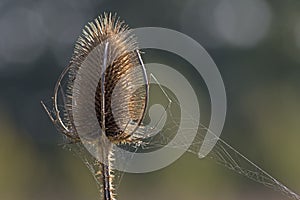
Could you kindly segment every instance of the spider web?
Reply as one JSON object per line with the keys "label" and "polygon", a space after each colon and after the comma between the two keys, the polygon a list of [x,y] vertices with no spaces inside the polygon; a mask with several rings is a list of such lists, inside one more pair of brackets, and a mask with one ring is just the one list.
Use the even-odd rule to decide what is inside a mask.
{"label": "spider web", "polygon": [[[143,143],[138,146],[122,147],[136,153],[153,151],[164,147],[168,144],[168,148],[188,149],[188,152],[195,154],[200,158],[202,157],[199,153],[200,148],[203,143],[206,134],[210,134],[211,138],[216,141],[216,144],[211,152],[206,157],[225,167],[252,180],[270,188],[278,192],[291,199],[300,200],[300,196],[266,172],[223,140],[217,136],[203,124],[197,124],[198,122],[194,116],[185,113],[186,118],[180,118],[180,112],[185,112],[185,109],[179,103],[176,97],[171,94],[156,80],[157,84],[153,92],[157,94],[159,89],[168,101],[163,103],[162,104],[165,112],[159,116],[153,126],[148,126],[148,128],[140,129],[141,132],[136,134],[144,135]],[[190,144],[183,139],[178,143],[169,144],[177,131],[183,131],[187,137],[195,131],[196,128],[184,127],[180,130],[177,129],[180,125],[180,120],[186,120],[195,127],[198,126],[197,134],[192,144]],[[119,181],[120,182],[122,178],[121,174]],[[155,78],[152,74],[150,78]],[[151,95],[151,85],[150,87],[150,97]],[[176,110],[180,107],[180,111]]]}
{"label": "spider web", "polygon": [[[177,98],[169,91],[161,85],[152,74],[150,78],[155,79],[156,84],[150,84],[150,93],[160,94],[157,98],[161,100],[160,105],[163,110],[162,115],[156,116],[156,120],[149,122],[149,115],[151,109],[147,110],[148,117],[146,116],[143,122],[144,124],[135,134],[142,137],[142,142],[137,144],[118,145],[124,149],[133,152],[132,157],[141,152],[150,152],[164,147],[168,144],[168,148],[181,149],[188,149],[187,151],[196,155],[200,158],[203,158],[199,154],[200,148],[204,141],[206,134],[210,134],[212,139],[217,141],[213,149],[206,157],[225,167],[254,181],[262,184],[272,189],[281,193],[288,198],[296,200],[300,200],[300,196],[259,167],[242,154],[216,135],[204,125],[198,122],[191,114],[186,112],[185,108],[180,105]],[[103,187],[99,181],[98,175],[99,169],[99,163],[85,148],[81,143],[71,143],[66,139],[65,148],[70,150],[80,157],[91,172],[97,183],[100,190]],[[172,140],[179,131],[185,132],[186,138],[196,130],[192,127],[197,127],[197,134],[192,143],[187,142],[184,137],[180,142],[174,143]],[[66,85],[63,81],[60,85],[60,100],[58,107],[62,110],[66,110],[65,94],[64,89]],[[114,170],[114,180],[113,180],[116,190],[118,190],[125,172]],[[178,129],[182,120],[189,122],[193,126],[189,126]],[[48,109],[45,107],[48,113],[53,116],[54,114],[52,109]],[[186,118],[181,117],[181,113],[185,113]],[[132,160],[127,158],[125,165]],[[151,108],[151,101],[148,107]],[[62,111],[62,116],[65,115]]]}

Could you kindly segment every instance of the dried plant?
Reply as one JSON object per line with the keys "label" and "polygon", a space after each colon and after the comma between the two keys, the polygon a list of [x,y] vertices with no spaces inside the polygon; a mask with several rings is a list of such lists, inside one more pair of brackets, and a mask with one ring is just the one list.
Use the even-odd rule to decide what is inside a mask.
{"label": "dried plant", "polygon": [[[59,131],[64,134],[69,142],[80,146],[79,151],[83,152],[82,143],[83,139],[89,145],[94,145],[97,149],[97,155],[101,162],[96,159],[91,163],[84,158],[100,186],[102,198],[105,200],[112,200],[116,199],[115,188],[113,183],[114,175],[112,168],[113,154],[112,144],[140,144],[139,135],[133,134],[142,121],[146,107],[148,95],[148,85],[146,73],[140,55],[135,37],[124,22],[119,20],[115,15],[105,13],[86,26],[76,43],[73,55],[69,65],[60,76],[55,87],[53,101],[53,112],[43,104],[44,107],[52,121]],[[91,118],[96,118],[98,124],[91,124]],[[66,77],[66,88],[63,88],[63,82]],[[58,103],[60,94],[62,103]],[[134,86],[141,86],[137,91]]]}
{"label": "dried plant", "polygon": [[[142,124],[148,103],[149,84],[143,62],[141,58],[136,38],[125,23],[110,13],[99,17],[86,26],[76,43],[73,55],[69,65],[64,69],[55,86],[52,108],[48,108],[42,103],[52,122],[65,137],[68,144],[72,145],[71,149],[81,157],[92,173],[100,188],[101,200],[116,200],[115,187],[115,174],[113,167],[115,158],[113,145],[131,145],[137,152],[141,148],[147,151],[164,147],[174,135],[166,133],[160,133],[155,136],[157,140],[153,140],[151,130],[143,128]],[[183,140],[178,143],[172,143],[172,148],[182,148],[186,146],[190,147],[188,151],[197,155],[205,136],[200,133],[197,134],[192,144],[185,143],[184,135],[188,136],[191,131],[205,130],[217,143],[208,156],[224,166],[255,181],[282,193],[291,199],[299,200],[300,196],[263,170],[200,123],[191,116],[184,120],[196,124],[196,128],[184,127]],[[165,110],[171,119],[165,120],[170,131],[177,130],[180,123],[172,111],[171,107],[179,107],[184,113],[184,108],[178,103],[177,99],[168,94],[153,76],[161,93],[167,101]],[[89,152],[92,148],[93,156],[88,157],[85,147],[89,146]],[[152,142],[147,143],[150,137]],[[161,117],[158,122],[163,121]]]}

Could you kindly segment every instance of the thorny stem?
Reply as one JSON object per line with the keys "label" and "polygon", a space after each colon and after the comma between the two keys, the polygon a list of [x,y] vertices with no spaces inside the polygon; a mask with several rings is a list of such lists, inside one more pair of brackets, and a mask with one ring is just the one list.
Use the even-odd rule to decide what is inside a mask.
{"label": "thorny stem", "polygon": [[101,183],[100,184],[100,193],[104,194],[103,195],[103,200],[116,200],[115,198],[113,182],[114,174],[113,176],[112,162],[111,164],[113,153],[111,146],[108,150],[107,148],[105,153],[103,153],[103,161],[106,160],[106,162],[97,161],[99,166],[97,173],[96,171],[96,176],[97,182]]}
{"label": "thorny stem", "polygon": [[101,164],[102,169],[101,169],[103,174],[102,176],[103,188],[104,196],[104,200],[111,200],[112,198],[111,184],[110,179],[110,165]]}

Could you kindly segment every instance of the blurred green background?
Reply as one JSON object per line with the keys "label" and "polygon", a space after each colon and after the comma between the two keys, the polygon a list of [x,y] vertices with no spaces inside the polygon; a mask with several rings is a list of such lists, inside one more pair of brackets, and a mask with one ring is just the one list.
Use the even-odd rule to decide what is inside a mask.
{"label": "blurred green background", "polygon": [[[180,31],[192,37],[205,47],[218,66],[226,87],[228,102],[227,120],[221,137],[271,174],[296,191],[300,192],[300,161],[299,157],[300,129],[300,1],[292,0],[168,0],[139,1],[129,0],[122,1],[110,0],[26,0],[22,1],[10,0],[1,0],[0,5],[0,181],[0,200],[45,200],[52,199],[75,200],[98,199],[97,188],[91,175],[80,159],[61,147],[62,140],[40,105],[40,100],[50,101],[54,85],[61,71],[69,62],[75,42],[85,24],[105,11],[117,12],[132,28],[146,26],[164,27]],[[147,174],[125,174],[119,186],[119,199],[174,199],[204,200],[287,199],[279,194],[259,184],[238,175],[208,160],[199,160],[196,155],[186,154],[175,163],[165,169]],[[161,62],[162,55],[151,59]]]}

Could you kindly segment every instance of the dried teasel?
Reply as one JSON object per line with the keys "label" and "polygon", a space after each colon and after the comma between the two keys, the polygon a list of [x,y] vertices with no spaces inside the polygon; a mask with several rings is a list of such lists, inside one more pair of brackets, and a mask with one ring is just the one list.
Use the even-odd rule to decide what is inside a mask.
{"label": "dried teasel", "polygon": [[[97,162],[98,166],[98,170],[94,172],[96,179],[101,185],[101,192],[104,200],[111,200],[115,199],[112,167],[113,153],[112,144],[135,143],[139,143],[139,136],[135,134],[135,130],[139,127],[144,116],[148,97],[148,82],[145,69],[138,48],[137,42],[135,37],[126,24],[114,15],[110,13],[99,17],[85,27],[82,34],[77,41],[75,47],[74,52],[69,65],[63,72],[56,83],[53,100],[53,113],[43,104],[51,119],[60,132],[62,132],[71,143],[84,143],[92,148],[96,147],[95,153],[102,162]],[[61,90],[63,97],[62,109],[59,105],[58,99]],[[67,78],[66,89],[62,89],[62,79]]]}
{"label": "dried teasel", "polygon": [[[148,99],[149,84],[147,78],[145,69],[141,58],[136,39],[126,24],[118,19],[116,15],[104,14],[87,25],[76,43],[74,53],[68,67],[64,69],[55,86],[53,101],[53,110],[47,108],[43,103],[44,107],[55,126],[65,135],[69,143],[74,143],[88,148],[97,159],[91,162],[84,158],[84,162],[88,165],[100,187],[103,200],[115,200],[115,196],[113,164],[114,156],[112,144],[142,144],[147,135],[141,135],[137,129],[141,127],[141,123],[144,117]],[[217,136],[218,142],[209,156],[219,163],[236,172],[276,190],[292,199],[300,199],[300,196],[275,179]],[[182,145],[193,145],[198,148],[203,139],[202,135],[198,134],[193,144],[186,144],[182,140],[178,145],[179,149]],[[153,145],[154,148],[162,146],[168,143],[168,137],[162,137],[166,139],[157,146]],[[66,89],[63,88],[62,80],[66,78]],[[198,151],[188,150],[198,156]],[[207,133],[214,137],[214,133],[209,130]],[[169,103],[177,103],[171,101],[166,94]],[[58,102],[60,94],[62,103]],[[194,118],[186,118],[192,122]],[[203,129],[208,129],[200,123]],[[175,125],[179,124],[175,121]]]}

